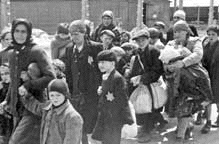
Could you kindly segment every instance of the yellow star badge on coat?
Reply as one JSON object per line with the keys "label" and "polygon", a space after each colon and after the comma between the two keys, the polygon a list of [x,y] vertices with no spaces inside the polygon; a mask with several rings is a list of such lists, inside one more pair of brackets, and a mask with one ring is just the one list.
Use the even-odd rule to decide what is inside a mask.
{"label": "yellow star badge on coat", "polygon": [[108,92],[106,96],[106,97],[108,101],[113,101],[115,98],[112,93]]}

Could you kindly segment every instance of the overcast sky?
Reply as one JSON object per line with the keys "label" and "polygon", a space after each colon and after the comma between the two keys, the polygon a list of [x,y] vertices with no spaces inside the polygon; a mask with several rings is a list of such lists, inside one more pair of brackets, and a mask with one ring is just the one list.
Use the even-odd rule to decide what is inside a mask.
{"label": "overcast sky", "polygon": [[[210,0],[183,0],[183,5],[186,6],[209,6],[210,4]],[[219,6],[219,0],[214,0],[214,6]],[[173,6],[174,4],[174,0],[169,0],[171,1],[170,6]],[[177,4],[178,6],[178,1],[180,0],[177,0]]]}

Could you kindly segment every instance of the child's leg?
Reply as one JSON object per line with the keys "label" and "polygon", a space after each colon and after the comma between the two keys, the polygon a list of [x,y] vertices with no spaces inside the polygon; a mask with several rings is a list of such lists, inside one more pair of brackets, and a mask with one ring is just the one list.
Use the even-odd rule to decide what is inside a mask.
{"label": "child's leg", "polygon": [[189,124],[192,119],[191,117],[178,117],[177,133],[177,137],[180,138],[184,139],[186,131],[187,127],[188,129]]}
{"label": "child's leg", "polygon": [[206,116],[207,122],[206,123],[201,130],[201,133],[204,134],[209,133],[211,128],[211,122],[212,108],[212,104],[209,104],[207,107],[206,112]]}
{"label": "child's leg", "polygon": [[120,125],[114,125],[116,126],[107,127],[106,126],[104,130],[102,144],[120,144],[121,138],[121,132],[122,126]]}

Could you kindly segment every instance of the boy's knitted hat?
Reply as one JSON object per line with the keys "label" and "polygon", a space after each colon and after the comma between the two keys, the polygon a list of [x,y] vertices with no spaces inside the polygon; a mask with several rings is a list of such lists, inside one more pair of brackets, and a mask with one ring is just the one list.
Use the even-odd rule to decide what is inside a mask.
{"label": "boy's knitted hat", "polygon": [[106,16],[112,18],[113,20],[114,15],[113,17],[113,12],[111,10],[107,10],[103,12],[102,17],[102,18]]}
{"label": "boy's knitted hat", "polygon": [[113,38],[115,38],[115,34],[110,30],[103,30],[100,35],[101,37],[104,33],[105,34]]}
{"label": "boy's knitted hat", "polygon": [[174,12],[173,17],[179,17],[180,19],[185,20],[186,18],[186,13],[182,10],[178,10]]}
{"label": "boy's knitted hat", "polygon": [[111,50],[104,50],[100,52],[97,57],[97,61],[112,61],[116,62],[117,61],[115,53]]}
{"label": "boy's knitted hat", "polygon": [[153,27],[152,27],[148,29],[150,36],[150,38],[155,39],[155,38],[159,38],[160,34],[160,31],[157,29]]}
{"label": "boy's knitted hat", "polygon": [[207,33],[210,31],[212,31],[216,33],[217,33],[218,37],[219,35],[219,26],[215,25],[212,25],[207,28]]}
{"label": "boy's knitted hat", "polygon": [[64,34],[69,34],[69,28],[68,30],[69,26],[67,23],[60,23],[57,28],[57,34],[61,34],[59,33]]}
{"label": "boy's knitted hat", "polygon": [[69,92],[69,89],[67,84],[64,80],[60,79],[55,79],[53,80],[49,83],[48,88],[49,92],[54,91],[58,92],[66,96],[68,96]]}
{"label": "boy's knitted hat", "polygon": [[182,31],[191,32],[190,28],[189,27],[189,26],[186,21],[181,20],[179,21],[178,21],[174,24],[173,29],[175,31]]}

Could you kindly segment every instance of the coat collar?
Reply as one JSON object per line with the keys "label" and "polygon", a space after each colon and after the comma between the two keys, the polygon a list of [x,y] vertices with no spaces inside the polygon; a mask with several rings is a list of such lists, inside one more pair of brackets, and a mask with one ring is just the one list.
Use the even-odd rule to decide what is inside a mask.
{"label": "coat collar", "polygon": [[52,106],[52,105],[50,102],[45,108],[44,106],[44,110],[48,111],[52,110],[58,114],[56,115],[60,115],[65,109],[71,105],[68,99],[63,105],[59,107],[54,109]]}

